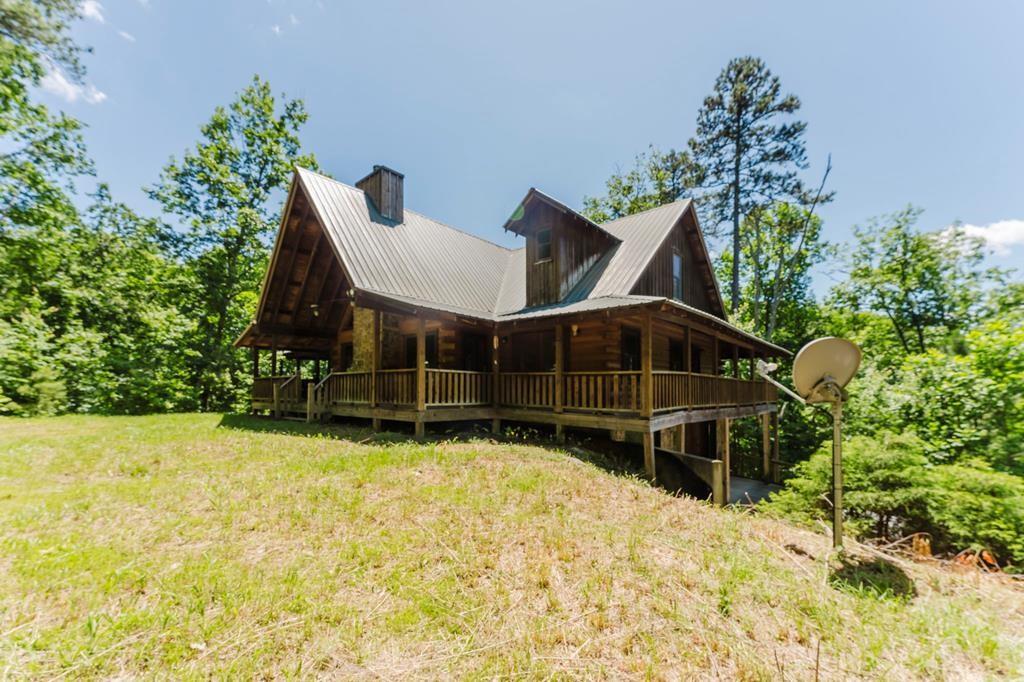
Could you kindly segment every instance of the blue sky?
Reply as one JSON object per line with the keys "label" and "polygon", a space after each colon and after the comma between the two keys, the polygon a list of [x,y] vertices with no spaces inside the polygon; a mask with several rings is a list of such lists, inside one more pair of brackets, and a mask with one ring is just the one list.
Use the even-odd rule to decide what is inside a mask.
{"label": "blue sky", "polygon": [[[256,72],[268,79],[276,91],[305,99],[311,117],[302,137],[327,172],[350,183],[381,162],[406,173],[406,206],[510,246],[516,243],[500,226],[531,185],[576,206],[649,145],[682,147],[693,133],[697,109],[721,69],[732,56],[757,54],[802,101],[811,169],[807,179],[816,181],[830,152],[837,200],[822,211],[828,239],[843,242],[853,225],[912,203],[925,209],[920,226],[935,230],[959,219],[992,241],[994,265],[1024,267],[1024,51],[1020,49],[1024,3],[883,2],[732,2],[346,2],[326,0],[85,0],[86,18],[75,27],[77,39],[93,48],[86,87],[77,87],[48,78],[46,97],[89,125],[86,138],[102,179],[110,183],[116,196],[148,214],[157,212],[140,188],[155,181],[165,161],[193,144],[215,105],[229,102]],[[830,284],[824,270],[815,279],[819,292]]]}

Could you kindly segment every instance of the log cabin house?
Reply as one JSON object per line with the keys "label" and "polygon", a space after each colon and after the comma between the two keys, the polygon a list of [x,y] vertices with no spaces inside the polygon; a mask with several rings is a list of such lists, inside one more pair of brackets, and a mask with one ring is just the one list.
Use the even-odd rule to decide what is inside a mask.
{"label": "log cabin house", "polygon": [[729,427],[731,420],[748,417],[761,419],[764,473],[777,458],[777,390],[754,375],[755,360],[789,353],[729,324],[692,201],[684,200],[599,225],[536,189],[530,189],[503,227],[525,239],[525,247],[510,250],[411,211],[404,206],[402,173],[378,165],[353,187],[301,168],[294,175],[254,320],[235,343],[253,350],[252,410],[311,420],[350,417],[411,422],[420,437],[429,422],[489,419],[497,432],[503,420],[552,425],[560,440],[566,427],[608,430],[619,441],[632,432],[642,441],[646,472],[655,479],[655,446],[680,458],[707,483],[717,501],[729,499]]}

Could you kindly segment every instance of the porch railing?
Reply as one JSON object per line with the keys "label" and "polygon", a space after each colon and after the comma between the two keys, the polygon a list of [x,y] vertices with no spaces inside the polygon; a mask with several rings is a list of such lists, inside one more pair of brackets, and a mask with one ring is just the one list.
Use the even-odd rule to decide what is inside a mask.
{"label": "porch railing", "polygon": [[642,410],[641,371],[605,371],[603,372],[568,372],[563,375],[564,386],[563,408],[573,410],[604,411],[620,412],[625,411],[637,411]]}
{"label": "porch railing", "polygon": [[260,377],[253,379],[252,392],[252,397],[254,401],[261,402],[272,402],[274,398],[274,385],[279,386],[286,381],[294,378],[294,375],[280,376]]}
{"label": "porch railing", "polygon": [[425,400],[426,406],[460,406],[489,405],[492,401],[492,374],[486,372],[440,369],[425,369],[426,381]]}
{"label": "porch railing", "polygon": [[[497,405],[508,407],[551,409],[556,408],[556,374],[552,372],[516,372],[499,374],[497,386],[491,373],[427,368],[425,372],[425,403],[426,407]],[[653,411],[745,405],[777,401],[777,388],[763,381],[685,372],[655,371],[653,375]],[[592,412],[640,412],[643,408],[642,373],[637,371],[606,372],[567,372],[563,374],[561,405],[564,410]],[[331,373],[313,389],[313,401],[317,406],[370,404],[374,379],[372,371]],[[417,400],[416,369],[378,370],[376,377],[376,404],[414,406]],[[261,377],[254,380],[252,396],[255,402],[273,402],[276,387],[278,402],[285,403],[305,401],[305,381],[292,376]]]}
{"label": "porch railing", "polygon": [[500,374],[499,395],[498,403],[503,406],[539,408],[552,408],[555,404],[555,374],[551,372],[510,372]]}
{"label": "porch railing", "polygon": [[361,372],[337,372],[329,374],[317,387],[315,398],[320,405],[346,404],[368,404],[370,400],[370,394],[372,383],[372,373],[368,371]]}
{"label": "porch railing", "polygon": [[390,370],[378,370],[376,383],[377,389],[377,403],[388,405],[415,405],[417,398],[416,391],[417,369],[392,369]]}
{"label": "porch railing", "polygon": [[766,382],[759,380],[740,379],[725,376],[683,372],[670,372],[658,371],[653,373],[654,410],[663,410],[744,405],[775,401],[777,397],[777,389]]}

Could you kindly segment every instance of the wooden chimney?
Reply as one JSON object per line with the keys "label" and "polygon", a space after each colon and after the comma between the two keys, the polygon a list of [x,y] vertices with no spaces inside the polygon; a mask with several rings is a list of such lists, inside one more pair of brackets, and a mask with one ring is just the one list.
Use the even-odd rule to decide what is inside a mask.
{"label": "wooden chimney", "polygon": [[399,223],[403,222],[403,187],[404,175],[383,165],[375,165],[372,172],[357,182],[356,187],[364,191],[371,200],[378,212],[385,218]]}

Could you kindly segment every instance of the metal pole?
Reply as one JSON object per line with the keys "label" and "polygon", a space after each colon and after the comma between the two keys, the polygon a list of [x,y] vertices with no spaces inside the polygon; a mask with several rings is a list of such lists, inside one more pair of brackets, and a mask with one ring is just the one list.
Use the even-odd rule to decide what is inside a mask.
{"label": "metal pole", "polygon": [[833,542],[834,548],[841,550],[843,546],[842,491],[842,460],[841,437],[842,399],[838,397],[832,402],[833,422],[833,533]]}

